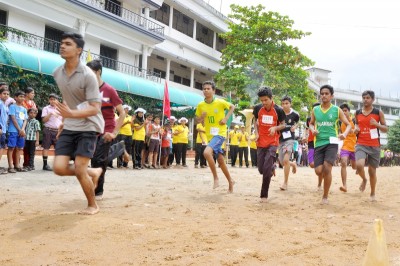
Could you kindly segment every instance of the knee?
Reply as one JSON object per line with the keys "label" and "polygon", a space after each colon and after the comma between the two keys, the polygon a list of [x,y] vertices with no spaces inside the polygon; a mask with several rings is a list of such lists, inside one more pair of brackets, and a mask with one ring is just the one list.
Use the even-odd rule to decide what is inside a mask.
{"label": "knee", "polygon": [[53,167],[53,171],[56,175],[63,176],[65,175],[65,171],[66,167],[64,166],[62,166],[54,164]]}

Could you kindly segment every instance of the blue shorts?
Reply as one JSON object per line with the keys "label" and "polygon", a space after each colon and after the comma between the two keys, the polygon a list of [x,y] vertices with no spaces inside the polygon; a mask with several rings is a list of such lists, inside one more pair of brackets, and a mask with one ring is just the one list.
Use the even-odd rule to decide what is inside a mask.
{"label": "blue shorts", "polygon": [[0,135],[0,149],[5,149],[6,147],[6,133],[5,135],[4,133]]}
{"label": "blue shorts", "polygon": [[23,149],[25,143],[25,139],[24,137],[20,137],[18,133],[16,132],[9,132],[8,141],[7,146],[10,148],[15,148],[15,147]]}
{"label": "blue shorts", "polygon": [[222,148],[221,149],[223,142],[224,144],[225,139],[224,137],[217,135],[215,136],[213,136],[213,137],[210,141],[207,146],[211,147],[213,150],[215,154],[224,154],[224,152]]}

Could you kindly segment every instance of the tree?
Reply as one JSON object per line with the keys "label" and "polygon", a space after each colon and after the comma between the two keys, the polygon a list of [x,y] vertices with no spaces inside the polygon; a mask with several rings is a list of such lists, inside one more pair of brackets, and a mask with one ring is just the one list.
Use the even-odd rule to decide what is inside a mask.
{"label": "tree", "polygon": [[226,40],[227,46],[222,52],[222,68],[215,77],[219,85],[223,86],[226,91],[231,91],[240,99],[250,98],[253,104],[258,100],[256,94],[258,88],[262,85],[266,85],[272,88],[275,96],[280,97],[287,94],[291,96],[293,100],[292,104],[294,109],[299,110],[303,107],[310,109],[315,99],[314,92],[308,88],[307,78],[309,74],[303,69],[313,65],[312,61],[301,53],[297,47],[287,44],[291,40],[300,39],[310,34],[292,28],[294,22],[287,17],[275,12],[265,12],[262,5],[247,7],[236,5],[231,5],[232,12],[228,17],[233,20],[229,22],[229,31],[219,36]]}
{"label": "tree", "polygon": [[397,119],[394,124],[390,127],[387,135],[388,137],[388,143],[387,145],[390,150],[397,153],[400,153],[400,119]]}

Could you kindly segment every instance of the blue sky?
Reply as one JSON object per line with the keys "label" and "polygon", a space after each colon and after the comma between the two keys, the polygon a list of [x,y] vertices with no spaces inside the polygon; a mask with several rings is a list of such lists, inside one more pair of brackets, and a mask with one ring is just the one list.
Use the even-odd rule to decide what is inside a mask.
{"label": "blue sky", "polygon": [[248,5],[262,4],[266,9],[288,16],[295,21],[294,28],[313,33],[311,35],[293,43],[307,56],[315,62],[315,67],[331,70],[331,85],[337,88],[363,91],[367,89],[373,89],[378,95],[396,97],[400,96],[400,18],[396,2],[392,0],[366,0],[362,1],[356,0],[266,0],[204,0],[215,8],[225,14],[230,12],[230,4],[240,4],[244,2]]}

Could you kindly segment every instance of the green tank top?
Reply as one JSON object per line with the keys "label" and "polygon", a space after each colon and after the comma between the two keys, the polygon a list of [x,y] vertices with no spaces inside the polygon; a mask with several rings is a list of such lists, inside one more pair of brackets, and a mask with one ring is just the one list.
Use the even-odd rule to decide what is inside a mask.
{"label": "green tank top", "polygon": [[330,109],[323,111],[320,106],[315,107],[313,110],[315,118],[315,127],[319,133],[314,138],[314,148],[318,147],[333,143],[331,137],[337,138],[338,134],[338,130],[339,124],[338,125],[339,117],[339,107],[335,105],[331,104]]}

